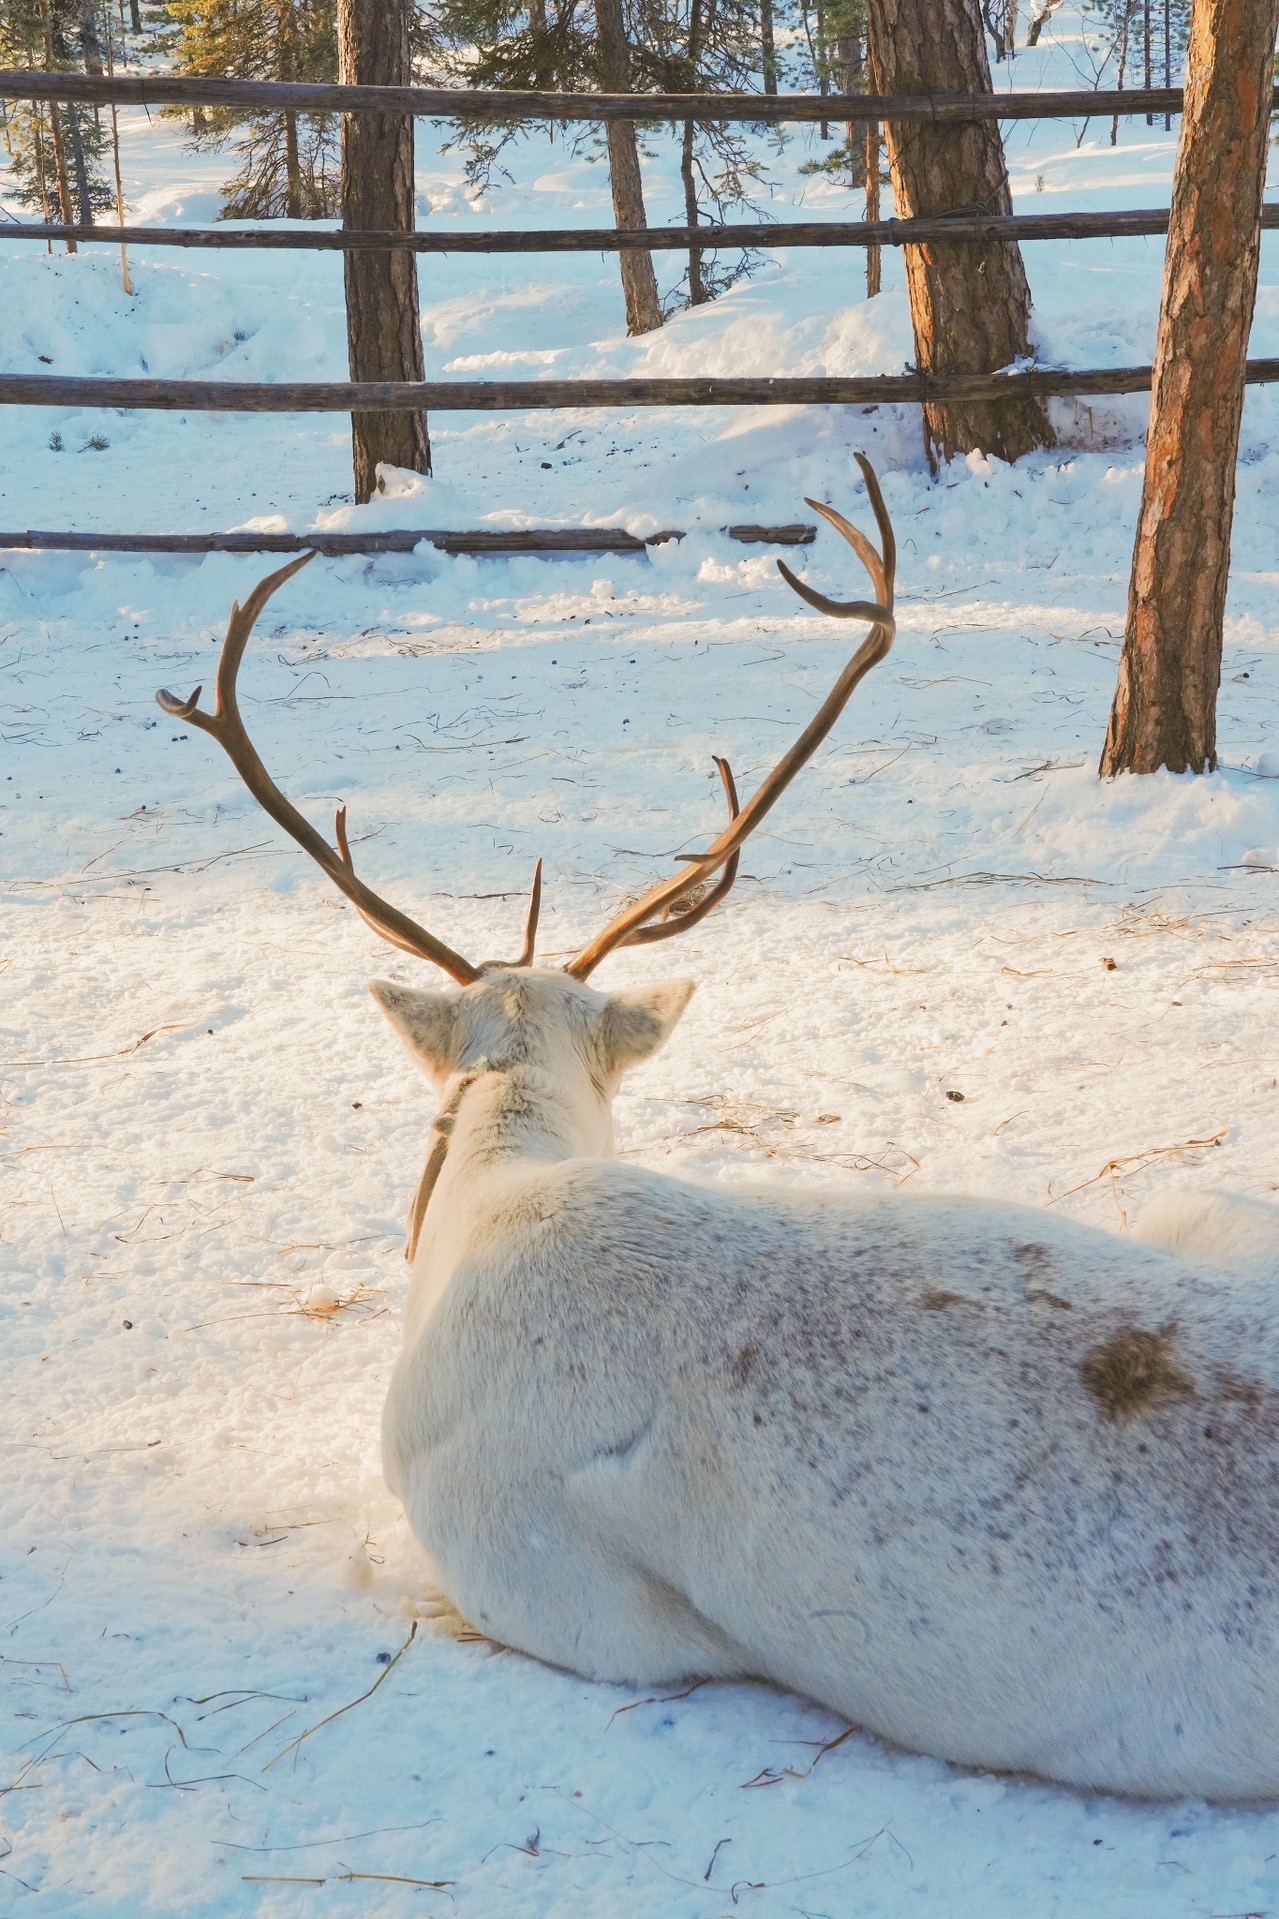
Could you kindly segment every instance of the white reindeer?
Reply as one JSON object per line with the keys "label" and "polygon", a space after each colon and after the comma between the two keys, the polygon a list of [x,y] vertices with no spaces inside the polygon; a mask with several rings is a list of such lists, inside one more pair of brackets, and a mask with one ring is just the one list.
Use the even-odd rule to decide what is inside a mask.
{"label": "white reindeer", "polygon": [[218,739],[261,804],[312,854],[378,933],[451,973],[455,988],[427,992],[378,981],[374,995],[441,1096],[434,1145],[411,1215],[411,1296],[382,1428],[386,1476],[459,1610],[505,1644],[594,1678],[650,1685],[699,1676],[755,1675],[809,1696],[888,1741],[944,1759],[1125,1793],[1244,1799],[1279,1794],[1279,1241],[1274,1210],[1212,1196],[1162,1207],[1145,1245],[1021,1206],[959,1198],[715,1188],[612,1160],[611,1103],[623,1073],[661,1048],[694,990],[686,979],[608,994],[586,980],[614,947],[663,939],[697,922],[731,887],[741,843],[814,750],[893,635],[894,540],[873,472],[861,461],[884,551],[826,507],[869,571],[876,599],[840,607],[785,576],[816,606],[874,624],[820,712],[743,810],[721,761],[732,819],[707,852],[620,913],[563,971],[533,965],[540,870],[519,960],[474,966],[372,892],[354,874],[341,812],[333,849],[273,785],[245,733],[235,701],[235,675],[256,613],[301,561],[264,580],[230,622],[213,716],[161,693],[164,709]]}

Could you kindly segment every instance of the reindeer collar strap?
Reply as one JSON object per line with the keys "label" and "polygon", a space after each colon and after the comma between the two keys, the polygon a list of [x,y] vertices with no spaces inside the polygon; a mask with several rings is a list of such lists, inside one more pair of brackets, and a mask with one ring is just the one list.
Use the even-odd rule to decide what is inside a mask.
{"label": "reindeer collar strap", "polygon": [[426,1210],[444,1164],[463,1098],[480,1077],[498,1070],[487,1058],[483,1058],[457,1081],[448,1100],[432,1122],[432,1131],[436,1136],[426,1163],[410,1210],[406,1237],[405,1258],[410,1265],[414,1260]]}
{"label": "reindeer collar strap", "polygon": [[[868,621],[871,629],[818,710],[744,806],[740,806],[728,761],[715,757],[729,807],[729,822],[704,853],[682,857],[683,867],[626,907],[564,969],[583,981],[615,947],[655,943],[691,929],[729,893],[736,878],[742,845],[826,738],[862,677],[888,653],[895,633],[893,602],[896,551],[892,527],[876,474],[865,456],[856,454],[880,534],[880,549],[831,506],[808,502],[853,548],[871,580],[873,600],[839,602],[817,592],[777,561],[786,582],[817,611],[839,618]],[[370,927],[393,946],[434,963],[464,987],[476,984],[501,962],[474,964],[376,893],[356,873],[347,834],[345,806],[337,810],[334,845],[329,843],[287,798],[268,773],[249,736],[237,702],[237,675],[254,624],[270,597],[315,555],[307,552],[260,582],[242,607],[234,604],[218,668],[213,713],[199,709],[200,687],[184,701],[163,690],[156,697],[164,712],[209,734],[222,747],[257,803],[313,858]],[[541,897],[541,861],[534,874],[523,947],[511,970],[532,966]],[[413,1220],[420,1225],[436,1163],[437,1143],[415,1202]],[[417,1233],[411,1221],[410,1258]]]}

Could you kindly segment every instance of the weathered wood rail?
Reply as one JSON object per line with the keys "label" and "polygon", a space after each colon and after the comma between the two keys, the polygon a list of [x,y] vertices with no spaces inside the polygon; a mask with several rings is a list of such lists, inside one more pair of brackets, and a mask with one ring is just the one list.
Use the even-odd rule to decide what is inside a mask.
{"label": "weathered wood rail", "polygon": [[[1042,396],[1107,396],[1150,391],[1152,371],[1149,365],[1086,371],[1040,368],[983,374],[927,375],[657,378],[396,383],[246,382],[13,375],[0,376],[0,404],[206,412],[314,412],[393,411],[426,408],[436,411],[521,411],[571,408],[915,403],[934,398],[989,399],[1022,392]],[[1248,361],[1248,384],[1279,384],[1279,358]]]}
{"label": "weathered wood rail", "polygon": [[392,112],[433,119],[536,120],[555,122],[698,120],[757,124],[806,123],[839,120],[949,124],[986,120],[1083,119],[1182,112],[1182,88],[1095,91],[1001,92],[928,96],[787,94],[603,93],[343,85],[306,82],[276,82],[188,76],[120,74],[106,76],[0,69],[0,98],[151,106],[269,108],[299,112]]}
{"label": "weathered wood rail", "polygon": [[[896,404],[1027,395],[1098,397],[1150,391],[1151,367],[1102,369],[1025,368],[943,376],[910,372],[885,376],[356,383],[207,381],[12,375],[0,377],[0,405],[222,412],[521,411],[562,408]],[[313,112],[390,112],[448,120],[577,122],[686,120],[770,124],[845,120],[962,125],[976,120],[1072,120],[1182,111],[1182,89],[916,96],[600,94],[334,85],[131,74],[108,76],[0,70],[0,99]],[[852,222],[782,222],[617,231],[590,228],[474,233],[274,229],[21,226],[7,229],[9,239],[200,248],[252,248],[342,252],[410,250],[416,253],[613,253],[635,250],[928,245],[1005,238],[1011,240],[1112,238],[1166,234],[1169,216],[1164,208],[1122,212],[985,216],[971,211],[941,218]],[[450,551],[632,551],[645,544],[615,530],[588,530],[614,544],[583,546],[581,534],[546,528],[521,535],[397,532],[337,545],[342,536],[326,536],[325,551],[397,551],[426,538]],[[197,535],[118,536],[0,533],[0,542],[58,550],[178,551],[292,551],[295,536]],[[1255,384],[1279,382],[1279,359],[1248,362],[1247,380]],[[813,529],[737,529],[734,538],[776,538]],[[1263,211],[1263,227],[1279,227],[1279,206]]]}
{"label": "weathered wood rail", "polygon": [[[298,534],[245,531],[189,534],[138,534],[25,530],[0,533],[0,550],[198,554],[293,553],[312,550],[327,556],[408,553],[424,542],[445,553],[480,555],[645,553],[649,547],[685,539],[685,530],[666,529],[642,538],[619,528],[532,528],[515,530],[401,529],[350,533],[315,531]],[[718,530],[739,543],[802,546],[813,543],[817,527],[804,523],[779,525],[733,524]]]}
{"label": "weathered wood rail", "polygon": [[[1013,242],[1164,236],[1168,229],[1168,208],[1042,215],[961,215],[870,221],[769,222],[626,229],[579,228],[538,230],[353,232],[335,228],[304,230],[294,227],[164,227],[36,224],[0,225],[0,242],[27,240],[206,249],[344,252],[402,250],[423,254],[605,253],[632,250],[654,251],[777,248],[905,246],[1005,239]],[[1279,206],[1263,208],[1262,229],[1279,229]]]}

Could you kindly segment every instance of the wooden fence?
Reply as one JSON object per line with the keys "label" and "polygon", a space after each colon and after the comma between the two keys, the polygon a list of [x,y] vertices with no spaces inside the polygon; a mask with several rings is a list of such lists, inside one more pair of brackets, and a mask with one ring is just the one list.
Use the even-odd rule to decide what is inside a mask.
{"label": "wooden fence", "polygon": [[442,120],[593,122],[612,119],[651,122],[692,119],[705,123],[785,124],[837,121],[950,124],[984,120],[1092,119],[1148,113],[1181,113],[1182,88],[1106,91],[1001,92],[928,96],[662,93],[625,94],[345,85],[157,75],[92,76],[21,69],[0,69],[0,98],[183,107],[218,106],[300,112],[386,112]]}
{"label": "wooden fence", "polygon": [[[711,224],[634,229],[600,228],[488,230],[477,232],[302,230],[293,227],[199,228],[37,224],[0,226],[0,239],[206,249],[358,252],[400,250],[423,254],[597,253],[647,251],[808,248],[956,244],[984,240],[1026,241],[1162,236],[1168,232],[1168,209],[1146,209],[1114,213],[1073,213],[1042,215],[954,215],[855,222],[830,221]],[[1261,223],[1264,230],[1279,229],[1279,205],[1264,207]]]}
{"label": "wooden fence", "polygon": [[[495,381],[401,383],[200,381],[12,375],[0,377],[0,404],[218,412],[519,411],[562,408],[894,404],[1032,395],[1095,397],[1149,391],[1151,367],[1070,370],[1033,367],[981,374],[820,377]],[[143,75],[104,76],[0,70],[0,99],[313,112],[392,112],[448,120],[587,122],[615,119],[765,124],[843,121],[958,125],[975,120],[1073,120],[1181,111],[1182,89],[919,96],[853,95],[586,94],[331,85]],[[977,240],[1091,239],[1167,233],[1168,211],[1149,209],[1114,213],[989,216],[970,213],[912,220],[787,222],[663,228],[522,230],[463,234],[257,228],[173,228],[23,224],[0,228],[0,239],[143,246],[348,252],[399,249],[422,253],[564,253],[648,250],[960,244]],[[644,541],[604,548],[557,542],[548,528],[485,545],[492,535],[402,533],[379,539],[427,540],[453,551],[644,550]],[[98,536],[116,550],[139,550],[137,541],[163,541],[156,550],[246,550],[224,543],[237,536]],[[89,535],[0,534],[0,545],[77,543]],[[1279,360],[1248,362],[1249,383],[1279,383]],[[804,528],[732,530],[737,537],[812,535]],[[1279,227],[1279,207],[1267,207],[1261,224]]]}

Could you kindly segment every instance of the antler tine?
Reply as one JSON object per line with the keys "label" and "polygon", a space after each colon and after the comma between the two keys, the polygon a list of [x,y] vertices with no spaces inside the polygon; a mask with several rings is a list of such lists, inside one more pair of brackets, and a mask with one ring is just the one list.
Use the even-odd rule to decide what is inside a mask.
{"label": "antler tine", "polygon": [[848,541],[867,570],[879,604],[874,612],[863,601],[839,602],[819,593],[797,577],[784,561],[778,560],[778,567],[792,589],[817,610],[833,617],[848,618],[872,618],[896,630],[891,611],[896,561],[895,538],[876,474],[865,456],[859,453],[855,456],[862,471],[883,543],[883,553],[878,552],[863,532],[831,506],[807,497],[805,502]]}
{"label": "antler tine", "polygon": [[204,713],[198,706],[200,687],[185,702],[162,690],[155,696],[163,710],[209,734],[222,747],[255,800],[317,862],[371,928],[391,944],[439,966],[461,984],[471,984],[480,976],[475,966],[379,896],[356,877],[346,835],[345,807],[338,815],[339,851],[335,851],[274,783],[254,747],[239,712],[236,691],[238,668],[257,617],[276,590],[315,556],[310,551],[258,583],[243,607],[233,605],[218,670],[214,714]]}
{"label": "antler tine", "polygon": [[535,866],[526,921],[524,944],[519,957],[511,961],[494,960],[481,962],[477,970],[480,974],[497,969],[503,970],[524,968],[530,966],[534,960],[536,936],[541,906],[543,861],[539,857]]}
{"label": "antler tine", "polygon": [[543,862],[539,856],[535,866],[526,921],[524,944],[520,955],[513,965],[518,968],[531,966],[535,955],[535,944],[541,906]]}
{"label": "antler tine", "polygon": [[[621,912],[565,968],[573,976],[584,980],[610,951],[624,943],[636,943],[632,936],[642,929],[666,936],[666,927],[648,929],[645,924],[702,879],[728,863],[831,731],[857,685],[890,650],[896,627],[891,598],[895,569],[895,545],[882,494],[869,460],[857,455],[884,543],[883,555],[870,552],[879,565],[875,571],[863,557],[877,590],[882,582],[884,603],[856,603],[855,609],[806,590],[780,561],[782,573],[803,597],[838,617],[862,617],[873,622],[870,630],[816,714],[753,795],[702,856],[680,873],[660,883]],[[693,913],[677,918],[677,931],[695,922]],[[864,535],[849,541],[860,554]]]}
{"label": "antler tine", "polygon": [[[667,917],[658,923],[637,928],[622,943],[628,945],[641,945],[655,943],[682,934],[707,916],[730,892],[737,876],[740,860],[740,849],[731,855],[714,887],[707,891],[703,898],[685,912],[678,911],[678,897],[667,909]],[[719,756],[712,756],[721,776],[729,806],[730,822],[735,820],[740,810],[735,782],[729,762]],[[695,870],[688,882],[690,886],[697,883],[699,875]]]}
{"label": "antler tine", "polygon": [[[349,894],[360,916],[367,926],[391,945],[415,957],[424,957],[417,945],[382,923],[369,912],[353,894]],[[358,880],[355,872],[346,829],[347,809],[344,803],[335,812],[335,834],[341,859],[351,877]]]}
{"label": "antler tine", "polygon": [[854,456],[861,471],[880,534],[886,591],[882,596],[891,607],[895,585],[896,549],[895,534],[877,475],[869,459],[859,451]]}
{"label": "antler tine", "polygon": [[237,600],[233,601],[217,675],[215,697],[215,715],[220,716],[227,712],[237,712],[236,687],[239,667],[257,618],[274,593],[315,557],[314,552],[307,552],[256,584],[242,609]]}

